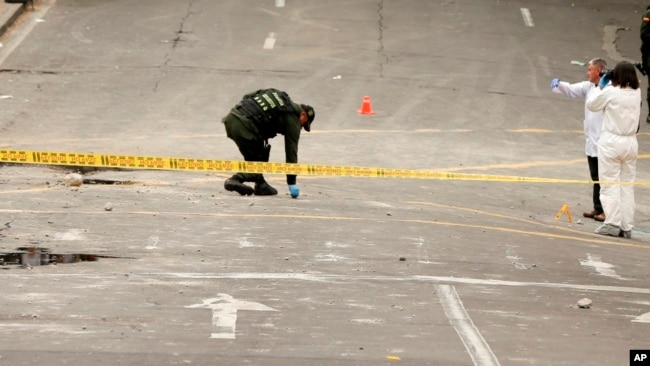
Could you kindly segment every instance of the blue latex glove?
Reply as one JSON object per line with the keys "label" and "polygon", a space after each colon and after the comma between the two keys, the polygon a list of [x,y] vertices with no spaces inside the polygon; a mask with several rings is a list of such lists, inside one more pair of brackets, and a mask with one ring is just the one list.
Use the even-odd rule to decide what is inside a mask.
{"label": "blue latex glove", "polygon": [[298,186],[294,184],[295,185],[289,185],[289,190],[292,198],[296,198],[299,196],[300,192],[300,190]]}
{"label": "blue latex glove", "polygon": [[560,84],[560,79],[556,79],[558,78],[552,80],[550,85],[551,89],[553,89],[559,86]]}
{"label": "blue latex glove", "polygon": [[607,74],[604,75],[600,77],[599,85],[601,89],[608,85],[610,81],[610,80]]}

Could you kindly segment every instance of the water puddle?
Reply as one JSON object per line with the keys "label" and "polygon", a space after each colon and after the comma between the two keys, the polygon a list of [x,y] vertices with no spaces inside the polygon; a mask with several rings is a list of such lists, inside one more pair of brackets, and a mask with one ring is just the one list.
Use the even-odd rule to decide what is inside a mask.
{"label": "water puddle", "polygon": [[83,184],[92,185],[90,184],[101,185],[135,185],[135,182],[129,181],[114,180],[106,179],[83,179]]}
{"label": "water puddle", "polygon": [[103,258],[127,258],[117,256],[93,254],[71,253],[62,254],[52,253],[48,248],[38,247],[18,247],[15,252],[4,253],[0,253],[0,268],[9,270],[10,266],[17,266],[28,267],[71,263],[86,262],[93,262]]}

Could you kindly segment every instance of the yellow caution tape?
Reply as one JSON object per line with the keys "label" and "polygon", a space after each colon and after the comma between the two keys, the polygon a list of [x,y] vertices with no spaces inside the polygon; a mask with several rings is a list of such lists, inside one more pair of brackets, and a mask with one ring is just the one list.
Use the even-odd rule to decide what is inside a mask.
{"label": "yellow caution tape", "polygon": [[[454,180],[545,183],[593,184],[593,181],[512,176],[440,172],[425,170],[397,169],[388,168],[302,164],[277,163],[271,162],[248,162],[244,161],[186,158],[162,157],[104,154],[62,152],[15,150],[6,150],[0,149],[0,163],[55,165],[68,166],[154,170],[173,170],[196,171],[265,173],[307,175],[369,177],[388,178]],[[650,185],[650,182],[636,182],[635,185]]]}

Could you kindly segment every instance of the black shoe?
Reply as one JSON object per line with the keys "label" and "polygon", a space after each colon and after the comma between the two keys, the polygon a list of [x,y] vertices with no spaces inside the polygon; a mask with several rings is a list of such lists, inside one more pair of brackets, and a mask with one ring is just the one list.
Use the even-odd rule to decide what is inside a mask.
{"label": "black shoe", "polygon": [[225,180],[224,188],[228,191],[233,191],[237,192],[241,195],[252,195],[254,192],[253,188],[249,186],[244,184],[242,179],[237,175]]}
{"label": "black shoe", "polygon": [[277,195],[277,190],[266,182],[264,181],[264,182],[255,184],[254,194],[260,196]]}
{"label": "black shoe", "polygon": [[621,237],[625,238],[630,239],[632,238],[632,234],[631,230],[627,231],[620,230],[619,237]]}

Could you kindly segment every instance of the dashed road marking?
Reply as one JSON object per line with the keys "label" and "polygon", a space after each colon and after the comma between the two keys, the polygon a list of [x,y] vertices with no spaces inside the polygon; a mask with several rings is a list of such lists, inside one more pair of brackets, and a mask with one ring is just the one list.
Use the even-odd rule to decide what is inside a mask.
{"label": "dashed road marking", "polygon": [[269,50],[273,49],[276,41],[276,34],[273,32],[271,32],[265,40],[263,47],[264,49],[268,49]]}
{"label": "dashed road marking", "polygon": [[528,8],[521,8],[521,11],[524,22],[527,27],[534,27],[534,22],[532,18],[532,16]]}

